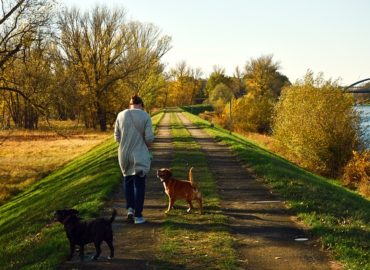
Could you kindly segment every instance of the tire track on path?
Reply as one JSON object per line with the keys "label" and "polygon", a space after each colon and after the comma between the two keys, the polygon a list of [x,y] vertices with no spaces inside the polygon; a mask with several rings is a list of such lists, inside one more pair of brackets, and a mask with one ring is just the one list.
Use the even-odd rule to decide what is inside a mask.
{"label": "tire track on path", "polygon": [[320,250],[321,244],[316,240],[300,241],[294,241],[298,238],[308,238],[303,228],[294,222],[287,209],[277,196],[273,194],[263,182],[250,174],[232,151],[226,146],[216,142],[210,135],[190,122],[182,113],[176,113],[195,140],[199,144],[206,155],[209,163],[209,167],[213,174],[219,189],[220,200],[223,213],[229,217],[231,233],[236,237],[236,249],[239,256],[239,261],[243,265],[242,269],[259,270],[326,270],[331,269],[331,263],[326,253]]}

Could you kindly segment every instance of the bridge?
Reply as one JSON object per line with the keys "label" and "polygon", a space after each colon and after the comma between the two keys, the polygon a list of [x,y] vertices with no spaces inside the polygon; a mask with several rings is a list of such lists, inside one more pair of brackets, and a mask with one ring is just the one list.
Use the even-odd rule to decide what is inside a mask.
{"label": "bridge", "polygon": [[370,81],[370,78],[368,78],[356,82],[344,88],[345,91],[351,93],[370,93],[370,83],[365,84],[365,86],[358,86],[365,82]]}

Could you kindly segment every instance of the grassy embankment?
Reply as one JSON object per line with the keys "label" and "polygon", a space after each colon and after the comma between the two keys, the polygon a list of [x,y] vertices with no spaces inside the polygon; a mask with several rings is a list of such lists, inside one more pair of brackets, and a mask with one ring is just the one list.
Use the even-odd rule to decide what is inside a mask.
{"label": "grassy embankment", "polygon": [[210,123],[189,113],[185,113],[187,117],[197,125],[202,127],[217,140],[228,145],[260,177],[266,180],[275,190],[279,192],[282,198],[288,202],[292,211],[300,220],[311,228],[310,232],[321,238],[324,245],[340,261],[345,265],[346,269],[361,270],[370,269],[370,201],[351,191],[338,185],[333,181],[309,172],[303,169],[238,135],[230,135],[228,131],[218,127],[211,127]]}
{"label": "grassy embankment", "polygon": [[172,210],[167,216],[163,228],[163,234],[161,234],[161,254],[159,260],[159,266],[163,269],[170,269],[175,265],[179,267],[175,269],[211,269],[235,269],[237,265],[236,256],[233,246],[233,240],[228,230],[227,223],[227,219],[222,213],[220,209],[216,188],[211,171],[208,168],[206,158],[199,145],[195,142],[174,113],[171,113],[171,128],[175,153],[175,157],[171,166],[174,176],[178,179],[187,179],[189,167],[194,167],[193,173],[195,182],[199,185],[204,197],[205,207],[205,215],[200,215],[197,207],[197,203],[193,203],[196,208],[190,215],[186,213],[187,205],[181,201],[175,202],[179,209]]}
{"label": "grassy embankment", "polygon": [[[50,174],[36,183],[29,186],[25,191],[14,197],[0,207],[0,269],[54,269],[67,258],[68,250],[68,244],[63,227],[52,221],[54,210],[69,207],[77,208],[83,217],[87,218],[97,216],[106,199],[120,182],[121,176],[117,160],[117,145],[111,138],[85,154],[75,159],[60,169]],[[162,114],[158,114],[152,118],[154,126],[160,119]]]}

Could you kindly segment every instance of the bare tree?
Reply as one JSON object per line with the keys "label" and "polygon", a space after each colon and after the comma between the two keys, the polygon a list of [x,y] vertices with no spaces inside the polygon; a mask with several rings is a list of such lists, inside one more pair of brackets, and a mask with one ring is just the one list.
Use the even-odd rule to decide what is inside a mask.
{"label": "bare tree", "polygon": [[31,42],[37,37],[36,33],[44,26],[47,25],[50,19],[50,11],[52,8],[53,2],[50,0],[2,0],[1,2],[0,33],[0,70],[2,70],[7,61],[8,61],[18,53],[27,43]]}
{"label": "bare tree", "polygon": [[114,98],[119,98],[121,93],[117,89],[123,89],[124,84],[128,82],[130,77],[145,69],[149,70],[154,65],[158,65],[159,60],[169,49],[169,38],[161,35],[160,31],[152,25],[146,25],[136,22],[126,23],[124,10],[116,10],[112,11],[105,7],[96,6],[92,11],[82,14],[76,9],[67,10],[60,15],[58,23],[60,32],[59,37],[61,53],[65,58],[66,64],[75,70],[75,74],[80,80],[80,90],[85,98],[82,105],[89,116],[84,119],[89,121],[92,127],[99,125],[101,130],[106,130],[108,110],[114,107]]}

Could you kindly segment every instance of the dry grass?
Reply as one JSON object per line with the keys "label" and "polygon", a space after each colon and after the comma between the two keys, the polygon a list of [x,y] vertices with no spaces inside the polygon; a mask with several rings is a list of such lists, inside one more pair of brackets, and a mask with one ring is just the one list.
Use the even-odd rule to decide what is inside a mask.
{"label": "dry grass", "polygon": [[20,130],[0,131],[0,205],[12,196],[20,192],[31,184],[47,175],[54,170],[60,167],[69,161],[86,152],[113,134],[111,132],[107,133],[88,131],[82,129],[72,122],[63,122],[59,123],[55,122],[53,124],[60,132],[50,131],[47,126],[43,126],[38,130],[34,131]]}
{"label": "dry grass", "polygon": [[279,142],[271,136],[257,133],[241,131],[240,130],[236,130],[235,132],[250,140],[251,141],[261,147],[267,149],[272,152],[276,154],[280,155],[291,162],[300,166],[302,166],[302,162],[301,161],[297,156],[293,154],[287,149],[279,144]]}

